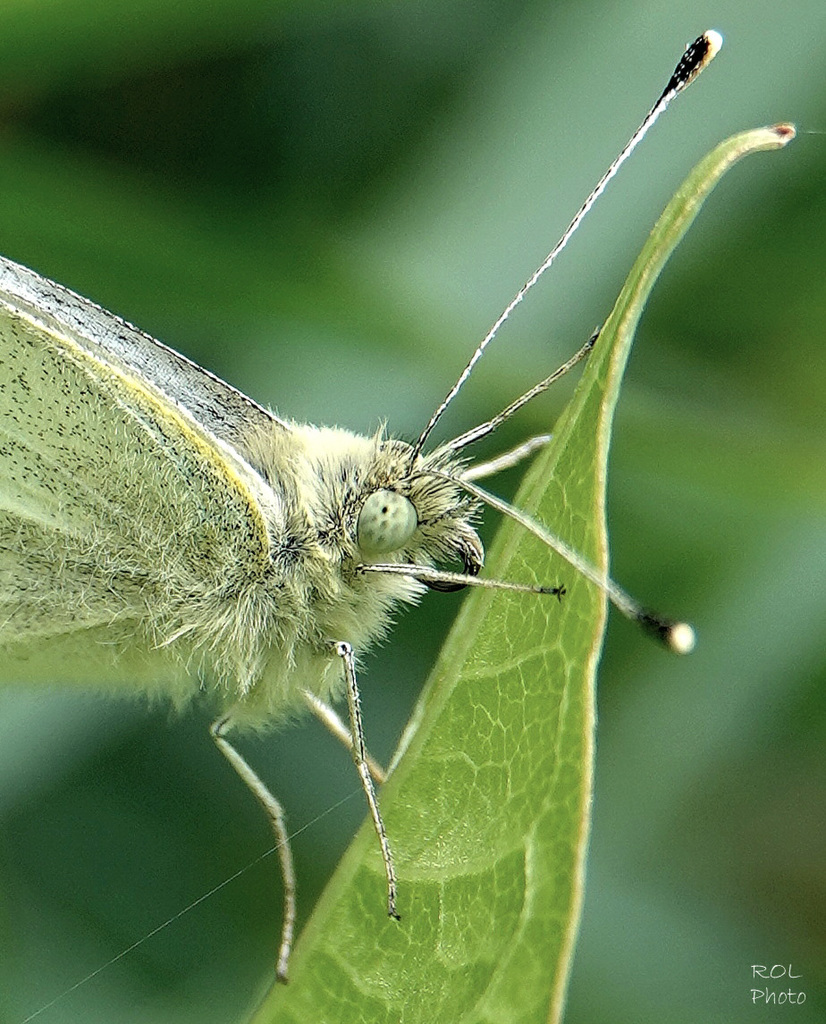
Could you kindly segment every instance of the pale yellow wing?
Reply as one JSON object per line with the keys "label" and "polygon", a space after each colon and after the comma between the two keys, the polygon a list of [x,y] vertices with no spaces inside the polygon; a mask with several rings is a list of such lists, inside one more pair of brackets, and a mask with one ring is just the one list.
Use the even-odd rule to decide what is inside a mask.
{"label": "pale yellow wing", "polygon": [[[230,438],[244,430],[244,418],[268,415],[241,395],[183,360],[189,377],[175,396],[161,386],[175,376],[177,356],[92,304],[26,271],[53,304],[43,312],[17,288],[22,269],[4,260],[0,271],[14,271],[13,286],[0,273],[0,645],[17,660],[13,671],[39,678],[35,664],[60,665],[68,678],[84,678],[88,667],[63,664],[64,658],[121,663],[125,674],[131,672],[136,653],[147,663],[190,633],[203,632],[203,615],[253,587],[266,573],[269,560],[268,518],[279,516],[271,491],[232,446]],[[138,337],[141,365],[129,364],[105,339],[115,337],[128,348],[128,330]],[[196,404],[203,397],[208,407],[200,422],[184,402]],[[209,427],[220,422],[225,441]],[[163,353],[153,365],[152,351]]]}

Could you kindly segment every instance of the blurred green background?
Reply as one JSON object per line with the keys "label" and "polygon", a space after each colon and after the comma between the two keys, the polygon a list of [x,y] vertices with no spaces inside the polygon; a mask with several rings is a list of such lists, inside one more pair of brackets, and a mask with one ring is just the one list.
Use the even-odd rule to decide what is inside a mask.
{"label": "blurred green background", "polygon": [[[3,0],[0,4],[0,251],[113,309],[287,416],[370,431],[384,417],[401,436],[415,435],[489,324],[541,258],[660,90],[685,42],[712,26],[727,37],[721,57],[668,116],[617,181],[554,272],[505,330],[443,428],[452,435],[491,413],[570,354],[603,319],[654,218],[695,160],[730,132],[783,119],[820,132],[826,128],[826,8],[821,1],[568,2],[423,0],[407,3],[205,0]],[[761,1021],[826,1017],[826,758],[824,754],[826,563],[825,345],[826,137],[805,133],[784,153],[754,157],[725,179],[669,267],[643,321],[617,421],[609,505],[614,575],[639,598],[696,623],[700,647],[690,659],[669,658],[620,620],[611,622],[600,678],[595,815],[583,927],[571,982],[568,1023],[753,1021],[751,964],[790,964],[800,980],[771,987],[806,992],[806,1005],[760,1009]],[[17,1023],[268,849],[264,817],[211,745],[206,707],[180,717],[133,702],[7,691],[0,694],[0,1022]],[[37,1018],[44,1024],[214,1024],[240,1020],[270,976],[280,922],[277,864],[268,857]],[[286,805],[294,839],[304,917],[364,813],[347,754],[310,722],[243,746]],[[390,642],[370,662],[362,684],[370,746],[387,759],[460,597],[435,594],[402,618]],[[568,392],[564,386],[521,416],[491,450],[549,426]]]}

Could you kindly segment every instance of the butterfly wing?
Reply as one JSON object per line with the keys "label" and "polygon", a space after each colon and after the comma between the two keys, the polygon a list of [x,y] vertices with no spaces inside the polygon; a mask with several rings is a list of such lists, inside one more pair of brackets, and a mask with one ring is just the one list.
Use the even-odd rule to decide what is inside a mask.
{"label": "butterfly wing", "polygon": [[276,423],[287,429],[287,425],[239,391],[190,360],[91,301],[13,261],[0,257],[0,299],[37,322],[49,333],[76,339],[87,351],[158,386],[169,399],[184,409],[213,435],[231,444],[239,444],[239,430],[254,426],[269,428]]}
{"label": "butterfly wing", "polygon": [[177,639],[189,637],[203,645],[209,617],[233,596],[249,591],[263,576],[269,564],[269,524],[279,513],[273,494],[232,445],[247,425],[270,415],[232,388],[88,301],[4,259],[0,263],[0,643],[14,660],[1,671],[32,679],[59,668],[58,678],[90,680],[93,661],[103,676],[134,676],[136,656],[149,675],[169,672],[164,660]]}

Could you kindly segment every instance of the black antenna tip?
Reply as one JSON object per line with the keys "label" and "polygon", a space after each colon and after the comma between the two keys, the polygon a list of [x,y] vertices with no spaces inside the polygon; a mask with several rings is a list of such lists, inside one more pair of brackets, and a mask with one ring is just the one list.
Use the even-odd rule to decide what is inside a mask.
{"label": "black antenna tip", "polygon": [[714,30],[709,30],[699,37],[687,47],[663,93],[673,95],[687,87],[697,76],[714,58],[721,48],[723,40],[721,34]]}
{"label": "black antenna tip", "polygon": [[688,654],[692,652],[696,643],[696,635],[694,629],[689,623],[666,619],[652,613],[643,611],[637,617],[638,621],[645,631],[652,635],[671,651],[678,654]]}

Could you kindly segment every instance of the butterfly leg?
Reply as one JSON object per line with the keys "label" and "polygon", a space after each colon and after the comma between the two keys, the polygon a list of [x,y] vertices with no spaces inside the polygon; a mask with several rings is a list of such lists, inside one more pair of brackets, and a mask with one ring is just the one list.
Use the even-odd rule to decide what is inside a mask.
{"label": "butterfly leg", "polygon": [[552,434],[542,434],[534,436],[514,447],[483,463],[472,464],[460,474],[462,479],[471,481],[488,477],[496,474],[519,463],[530,456],[539,449],[547,445],[552,438]]}
{"label": "butterfly leg", "polygon": [[[303,689],[302,695],[310,710],[331,733],[352,752],[354,748],[353,736],[351,729],[347,727],[335,710],[311,692]],[[365,751],[365,760],[369,769],[374,782],[380,785],[386,780],[386,771],[369,753]]]}
{"label": "butterfly leg", "polygon": [[346,683],[351,732],[351,752],[358,771],[380,846],[387,879],[387,904],[389,916],[400,919],[396,907],[396,892],[397,884],[392,854],[367,761],[367,757],[353,650],[350,644],[345,642],[335,642],[330,646],[342,661]]}
{"label": "butterfly leg", "polygon": [[284,903],[282,931],[276,966],[276,976],[280,982],[287,982],[288,963],[293,941],[296,916],[296,883],[294,866],[284,812],[281,804],[270,792],[260,778],[227,739],[226,735],[232,728],[232,715],[224,715],[217,719],[210,728],[211,735],[220,750],[263,807],[270,821],[276,841],[284,888]]}

